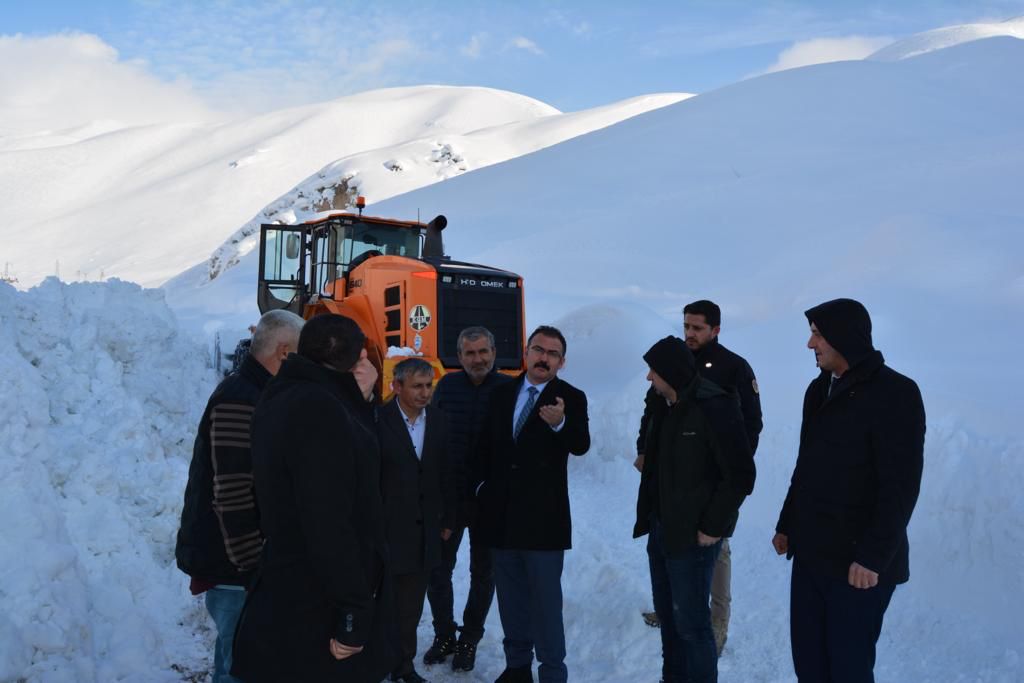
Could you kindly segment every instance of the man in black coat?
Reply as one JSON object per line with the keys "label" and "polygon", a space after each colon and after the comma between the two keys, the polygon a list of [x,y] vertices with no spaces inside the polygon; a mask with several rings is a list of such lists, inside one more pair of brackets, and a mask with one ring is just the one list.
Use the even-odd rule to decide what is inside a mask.
{"label": "man in black coat", "polygon": [[583,455],[590,446],[586,395],[556,375],[565,363],[566,341],[559,329],[542,325],[529,336],[525,357],[526,371],[517,380],[494,389],[478,445],[478,531],[482,541],[493,548],[495,579],[507,667],[497,680],[501,683],[531,682],[534,650],[539,661],[539,679],[544,683],[567,681],[561,583],[564,551],[571,547],[571,525],[567,481],[568,454]]}
{"label": "man in black coat", "polygon": [[918,496],[923,466],[925,415],[921,395],[916,383],[886,366],[881,353],[873,348],[870,318],[862,303],[838,298],[805,311],[812,332],[807,347],[813,349],[820,372],[805,393],[798,459],[772,542],[777,552],[793,559],[791,586],[791,642],[795,671],[800,681],[865,683],[874,681],[875,648],[885,612],[896,585],[909,580],[907,527]]}
{"label": "man in black coat", "polygon": [[683,340],[670,335],[656,343],[643,357],[650,367],[648,378],[661,401],[651,404],[645,437],[646,449],[638,497],[634,538],[648,534],[648,552],[655,609],[661,623],[663,654],[662,678],[665,682],[714,683],[717,679],[717,655],[708,602],[715,562],[723,541],[733,532],[741,503],[753,490],[756,471],[736,396],[697,374],[693,356]]}
{"label": "man in black coat", "polygon": [[[743,427],[753,455],[756,451],[763,425],[759,389],[753,370],[746,360],[720,343],[721,310],[717,304],[708,300],[699,300],[686,305],[683,310],[683,328],[686,345],[694,355],[697,371],[701,376],[738,397],[743,418]],[[716,563],[711,589],[711,619],[717,650],[720,655],[727,639],[731,607],[731,551],[728,538],[724,538]],[[642,469],[645,447],[646,426],[652,405],[663,402],[653,388],[648,391],[637,444],[637,469]],[[657,624],[656,613],[653,619],[649,613],[644,615],[648,623]]]}
{"label": "man in black coat", "polygon": [[[475,326],[463,329],[457,340],[457,355],[463,370],[445,375],[437,383],[431,405],[441,408],[447,417],[451,436],[449,458],[454,473],[457,501],[455,526],[450,537],[442,543],[442,563],[431,572],[427,593],[433,617],[434,642],[424,655],[423,662],[428,665],[442,662],[453,652],[452,668],[457,671],[471,671],[475,665],[476,649],[484,633],[484,624],[494,596],[494,583],[491,550],[479,542],[475,526],[475,502],[469,482],[470,453],[478,438],[492,390],[513,379],[495,370],[495,341],[492,333],[484,327]],[[461,628],[454,621],[454,596],[452,580],[459,548],[468,529],[469,540],[469,567],[470,583]]]}
{"label": "man in black coat", "polygon": [[381,452],[381,484],[398,623],[399,661],[391,674],[391,680],[406,683],[420,683],[425,680],[415,671],[414,662],[417,643],[417,629],[423,609],[429,572],[441,563],[441,542],[450,537],[454,523],[455,491],[448,459],[448,437],[444,415],[436,406],[428,409],[434,377],[434,368],[422,359],[410,358],[395,364],[393,375],[394,399],[381,408],[379,416],[379,433]]}
{"label": "man in black coat", "polygon": [[233,675],[249,683],[344,681],[378,683],[394,667],[394,616],[380,487],[380,460],[372,398],[377,372],[366,358],[365,337],[353,320],[339,315],[320,315],[305,323],[296,354],[290,355],[265,391],[252,420],[253,470],[265,544],[262,562],[236,631]]}
{"label": "man in black coat", "polygon": [[211,395],[197,431],[175,551],[178,567],[191,577],[190,588],[193,595],[204,594],[206,607],[217,628],[212,683],[231,683],[232,643],[236,626],[245,598],[245,589],[260,558],[263,542],[254,492],[249,433],[253,411],[265,386],[278,371],[284,358],[296,350],[300,331],[304,322],[299,316],[284,310],[265,313],[254,329],[249,352],[236,370],[222,381]]}

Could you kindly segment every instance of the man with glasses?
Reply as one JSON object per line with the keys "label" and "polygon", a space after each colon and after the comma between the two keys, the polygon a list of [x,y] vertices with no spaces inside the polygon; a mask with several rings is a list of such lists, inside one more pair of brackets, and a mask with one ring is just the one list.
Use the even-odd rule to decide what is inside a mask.
{"label": "man with glasses", "polygon": [[586,395],[556,375],[565,363],[566,341],[559,329],[542,325],[529,336],[525,358],[527,371],[517,380],[494,389],[476,452],[478,470],[476,495],[479,507],[478,530],[482,540],[493,549],[494,572],[507,668],[496,681],[503,683],[532,682],[532,661],[536,650],[541,683],[566,682],[568,674],[564,662],[566,651],[562,612],[561,577],[565,550],[571,548],[571,523],[567,483],[568,454],[583,455],[590,447]]}

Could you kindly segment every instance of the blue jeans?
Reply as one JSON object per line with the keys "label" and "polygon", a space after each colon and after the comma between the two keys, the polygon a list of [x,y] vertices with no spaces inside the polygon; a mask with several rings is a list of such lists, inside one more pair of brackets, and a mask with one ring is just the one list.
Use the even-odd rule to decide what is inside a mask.
{"label": "blue jeans", "polygon": [[561,577],[565,551],[495,550],[493,552],[495,581],[499,612],[504,634],[503,644],[508,668],[531,668],[535,649],[539,662],[538,675],[540,683],[565,683],[567,679],[567,668],[564,662],[566,651],[562,610]]}
{"label": "blue jeans", "polygon": [[245,601],[246,591],[240,586],[219,585],[205,592],[205,605],[216,626],[218,634],[215,647],[212,683],[242,683],[229,674],[232,662],[232,648],[236,627]]}
{"label": "blue jeans", "polygon": [[666,683],[717,683],[717,653],[711,625],[709,603],[711,582],[717,557],[721,547],[721,540],[706,548],[694,544],[671,558],[664,553],[662,525],[656,520],[652,520],[647,549],[648,553],[655,610],[660,620],[663,652],[663,678]]}

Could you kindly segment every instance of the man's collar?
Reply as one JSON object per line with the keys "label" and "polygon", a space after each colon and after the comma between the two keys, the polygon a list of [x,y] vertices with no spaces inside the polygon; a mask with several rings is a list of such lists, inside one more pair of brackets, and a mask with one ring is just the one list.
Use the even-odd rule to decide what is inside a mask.
{"label": "man's collar", "polygon": [[395,400],[396,401],[399,412],[403,419],[412,424],[417,423],[421,418],[425,418],[426,407],[422,408],[414,417],[410,417],[397,397]]}

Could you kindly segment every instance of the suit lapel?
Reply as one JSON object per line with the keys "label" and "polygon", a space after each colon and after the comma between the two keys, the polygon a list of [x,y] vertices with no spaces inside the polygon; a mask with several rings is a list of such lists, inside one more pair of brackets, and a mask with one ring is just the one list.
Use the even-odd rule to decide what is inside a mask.
{"label": "suit lapel", "polygon": [[405,419],[398,402],[397,398],[393,398],[384,409],[385,419],[389,420],[388,427],[396,434],[396,438],[403,444],[405,450],[414,460],[418,460],[412,440],[407,427],[405,423]]}
{"label": "suit lapel", "polygon": [[437,409],[431,410],[428,405],[426,416],[425,433],[422,457],[421,459],[425,464],[429,457],[432,461],[436,453],[440,451],[437,441],[439,434],[439,428],[437,424],[439,416]]}

